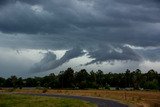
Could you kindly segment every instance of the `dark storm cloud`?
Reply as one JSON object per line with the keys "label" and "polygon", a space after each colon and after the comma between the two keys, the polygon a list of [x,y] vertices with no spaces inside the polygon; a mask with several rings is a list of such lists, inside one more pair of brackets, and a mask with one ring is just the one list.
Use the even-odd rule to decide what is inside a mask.
{"label": "dark storm cloud", "polygon": [[[54,42],[54,35],[58,35],[60,39],[65,38],[72,40],[79,40],[79,38],[87,39],[85,40],[89,42],[90,38],[100,41],[102,39],[106,42],[111,42],[115,43],[118,42],[123,44],[125,43],[135,45],[140,45],[144,46],[153,45],[159,45],[159,39],[160,41],[159,33],[158,29],[153,29],[153,27],[160,27],[154,23],[160,23],[160,14],[159,2],[155,0],[153,1],[145,0],[137,0],[134,2],[130,1],[106,0],[108,1],[99,0],[101,1],[95,0],[91,1],[85,0],[69,0],[67,3],[63,0],[55,1],[57,0],[50,0],[46,1],[38,0],[16,0],[16,2],[6,6],[1,10],[0,19],[0,30],[5,33],[14,33],[35,34],[33,35],[40,34],[45,34],[45,38],[50,40],[51,37]],[[36,8],[32,6],[40,6]],[[69,42],[66,40],[64,39],[64,42]],[[80,44],[84,44],[83,40]],[[143,40],[145,36],[146,40]],[[158,38],[155,41],[154,38]],[[8,0],[11,2],[12,0]]]}
{"label": "dark storm cloud", "polygon": [[140,61],[142,59],[141,56],[137,55],[139,54],[135,52],[130,48],[125,46],[126,47],[122,47],[114,48],[115,47],[102,48],[98,50],[90,52],[89,53],[88,55],[91,56],[89,57],[95,59],[90,62],[85,65],[87,65],[95,63],[99,63],[107,61],[112,61],[116,60],[127,61],[127,60],[134,61]]}
{"label": "dark storm cloud", "polygon": [[130,1],[126,0],[120,1],[118,0],[114,0],[114,1],[124,4],[124,3],[132,5],[138,5],[149,6],[153,6],[154,5],[158,6],[158,4],[156,3],[160,3],[160,1],[158,0],[151,0],[153,1],[149,0],[138,0]]}
{"label": "dark storm cloud", "polygon": [[4,5],[11,3],[13,3],[14,0],[0,0],[0,4],[1,6]]}
{"label": "dark storm cloud", "polygon": [[142,57],[146,60],[148,60],[154,62],[158,61],[159,63],[160,59],[160,48],[157,48],[155,49],[140,50],[136,50],[137,52],[138,53],[142,55],[144,56]]}
{"label": "dark storm cloud", "polygon": [[46,53],[44,57],[40,62],[35,64],[32,68],[31,71],[34,72],[39,72],[46,71],[57,68],[58,67],[62,65],[72,59],[83,55],[85,54],[82,49],[78,48],[74,48],[71,50],[66,51],[66,52],[62,58],[56,60],[56,56],[55,54],[50,52]]}
{"label": "dark storm cloud", "polygon": [[22,2],[30,4],[36,4],[40,3],[41,0],[0,0],[0,5],[7,5],[11,3],[13,3],[13,4],[17,2]]}
{"label": "dark storm cloud", "polygon": [[[160,4],[159,0],[133,0],[135,1],[124,0],[67,0],[67,2],[64,0],[46,0],[48,1],[40,0],[2,0],[0,3],[1,8],[0,11],[0,31],[3,33],[0,33],[0,46],[11,46],[21,48],[30,48],[53,49],[70,49],[77,46],[88,51],[91,58],[96,58],[91,63],[101,62],[108,60],[130,60],[139,61],[144,53],[137,53],[132,49],[128,47],[122,47],[126,44],[136,46],[147,47],[151,46],[156,47],[160,46],[160,8]],[[55,60],[59,63],[56,67],[63,64],[66,60]],[[122,52],[115,50],[119,48]],[[11,36],[4,37],[7,34]]]}

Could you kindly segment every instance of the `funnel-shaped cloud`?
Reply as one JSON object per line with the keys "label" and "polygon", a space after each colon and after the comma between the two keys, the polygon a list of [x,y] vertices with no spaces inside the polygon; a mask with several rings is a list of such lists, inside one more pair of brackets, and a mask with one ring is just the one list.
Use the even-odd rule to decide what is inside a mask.
{"label": "funnel-shaped cloud", "polygon": [[56,55],[54,53],[50,52],[46,53],[44,57],[40,62],[35,64],[34,67],[32,67],[31,71],[36,72],[41,72],[51,70],[56,68],[62,65],[72,59],[80,56],[85,54],[85,52],[83,52],[83,50],[79,48],[73,48],[73,49],[66,51],[66,52],[62,58],[56,60]]}

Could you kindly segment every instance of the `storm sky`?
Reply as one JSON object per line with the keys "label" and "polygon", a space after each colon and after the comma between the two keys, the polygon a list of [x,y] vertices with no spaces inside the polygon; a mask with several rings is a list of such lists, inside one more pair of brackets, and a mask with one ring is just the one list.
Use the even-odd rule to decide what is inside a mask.
{"label": "storm sky", "polygon": [[135,1],[127,0],[0,0],[0,75],[5,77],[13,75],[23,76],[44,75],[51,73],[56,73],[69,67],[71,67],[77,70],[84,68],[90,71],[100,69],[106,72],[123,72],[127,69],[134,70],[138,68],[146,72],[147,70],[154,69],[160,73],[160,0],[133,0]]}

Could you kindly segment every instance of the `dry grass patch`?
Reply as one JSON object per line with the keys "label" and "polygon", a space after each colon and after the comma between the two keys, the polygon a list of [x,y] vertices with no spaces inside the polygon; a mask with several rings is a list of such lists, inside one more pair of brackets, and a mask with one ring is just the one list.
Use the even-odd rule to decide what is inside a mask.
{"label": "dry grass patch", "polygon": [[[138,107],[160,107],[160,91],[120,91],[122,90],[118,91],[104,90],[47,90],[46,93],[51,94],[58,94],[71,95],[86,96],[99,97],[107,99],[112,99],[120,101],[126,103],[133,104],[137,104]],[[15,92],[24,93],[42,93],[43,91],[44,90],[32,89],[25,89],[19,90],[20,89],[16,90],[15,91]]]}

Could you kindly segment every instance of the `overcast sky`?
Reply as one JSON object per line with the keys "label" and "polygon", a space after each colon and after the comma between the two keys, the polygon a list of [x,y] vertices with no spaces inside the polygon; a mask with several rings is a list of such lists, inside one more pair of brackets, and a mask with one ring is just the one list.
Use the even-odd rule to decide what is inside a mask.
{"label": "overcast sky", "polygon": [[56,73],[69,67],[73,67],[76,71],[85,67],[88,71],[101,69],[105,72],[123,72],[127,69],[134,70],[138,68],[146,72],[147,70],[154,69],[160,73],[160,0],[133,0],[135,1],[127,0],[0,0],[0,75],[5,77],[13,75],[23,76],[44,75],[51,73]]}

